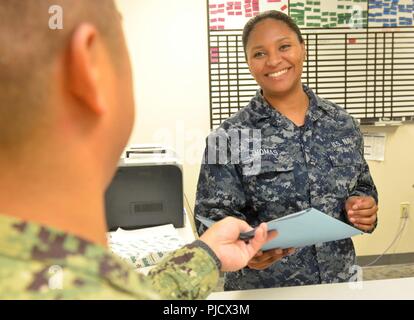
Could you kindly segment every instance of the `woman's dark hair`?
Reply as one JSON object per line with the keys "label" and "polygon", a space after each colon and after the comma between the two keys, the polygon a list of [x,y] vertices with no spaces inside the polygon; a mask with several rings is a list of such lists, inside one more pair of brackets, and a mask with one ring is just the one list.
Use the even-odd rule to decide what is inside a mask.
{"label": "woman's dark hair", "polygon": [[243,30],[242,40],[243,44],[244,51],[247,59],[246,47],[249,37],[251,33],[255,27],[257,23],[266,19],[272,19],[284,22],[289,28],[295,32],[301,44],[304,42],[301,32],[299,28],[293,19],[289,16],[282,12],[274,10],[269,10],[271,11],[266,11],[250,19],[246,24]]}

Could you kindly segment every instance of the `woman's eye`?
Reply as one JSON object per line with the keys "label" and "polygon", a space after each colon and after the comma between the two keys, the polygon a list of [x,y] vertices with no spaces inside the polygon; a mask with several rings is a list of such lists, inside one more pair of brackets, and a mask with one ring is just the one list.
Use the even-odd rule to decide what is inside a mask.
{"label": "woman's eye", "polygon": [[286,50],[291,47],[289,44],[285,44],[287,45],[283,45],[279,48],[283,51]]}
{"label": "woman's eye", "polygon": [[265,55],[264,52],[256,52],[254,55],[255,58],[259,58],[264,56]]}

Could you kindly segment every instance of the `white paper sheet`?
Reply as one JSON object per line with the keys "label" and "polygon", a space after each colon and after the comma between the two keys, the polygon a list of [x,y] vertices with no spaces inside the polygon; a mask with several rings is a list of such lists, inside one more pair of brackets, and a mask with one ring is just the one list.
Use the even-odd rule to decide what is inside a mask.
{"label": "white paper sheet", "polygon": [[129,231],[119,229],[115,232],[108,233],[108,241],[110,249],[113,253],[137,268],[147,267],[155,264],[170,252],[176,250],[184,245],[184,241],[179,235],[177,231],[172,224],[161,226],[148,228]]}
{"label": "white paper sheet", "polygon": [[386,134],[384,133],[365,133],[363,134],[364,140],[364,156],[366,160],[383,161],[385,160],[385,150]]}

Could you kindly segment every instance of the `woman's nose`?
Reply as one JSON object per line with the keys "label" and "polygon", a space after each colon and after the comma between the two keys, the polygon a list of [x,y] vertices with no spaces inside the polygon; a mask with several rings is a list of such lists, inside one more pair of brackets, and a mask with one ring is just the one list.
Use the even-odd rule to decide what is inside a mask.
{"label": "woman's nose", "polygon": [[281,56],[278,54],[272,54],[268,56],[267,63],[268,66],[273,67],[277,66],[281,61]]}

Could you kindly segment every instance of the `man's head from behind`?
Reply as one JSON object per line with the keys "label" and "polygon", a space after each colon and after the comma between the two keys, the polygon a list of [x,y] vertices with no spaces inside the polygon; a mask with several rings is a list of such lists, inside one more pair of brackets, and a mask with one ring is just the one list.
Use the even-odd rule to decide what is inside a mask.
{"label": "man's head from behind", "polygon": [[[0,164],[26,163],[30,160],[35,167],[37,162],[44,162],[45,156],[69,158],[81,167],[83,162],[93,162],[96,178],[100,184],[108,183],[117,160],[128,139],[133,121],[133,103],[130,68],[121,26],[121,18],[112,0],[1,0],[0,6],[0,90]],[[48,10],[55,5],[61,7],[63,29],[50,28],[50,20],[56,12]]]}

